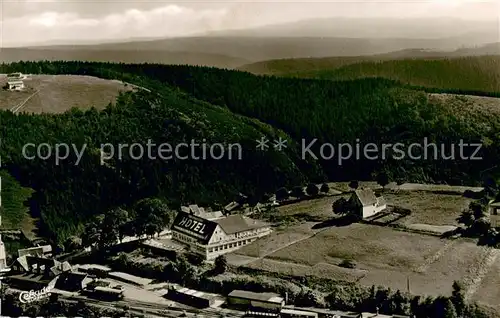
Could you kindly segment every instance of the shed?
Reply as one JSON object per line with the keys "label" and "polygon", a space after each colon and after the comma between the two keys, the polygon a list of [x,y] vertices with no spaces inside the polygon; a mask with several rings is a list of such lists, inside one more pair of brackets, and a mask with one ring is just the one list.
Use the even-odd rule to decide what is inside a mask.
{"label": "shed", "polygon": [[212,306],[215,303],[216,297],[215,295],[208,294],[201,291],[194,290],[183,287],[176,286],[169,288],[166,297],[172,300],[176,301],[195,307],[200,308],[204,308]]}
{"label": "shed", "polygon": [[248,308],[270,310],[274,311],[275,310],[279,311],[283,307],[285,303],[284,298],[279,295],[274,293],[260,293],[252,292],[241,290],[234,290],[228,295],[227,300],[228,304],[237,307],[244,307]]}

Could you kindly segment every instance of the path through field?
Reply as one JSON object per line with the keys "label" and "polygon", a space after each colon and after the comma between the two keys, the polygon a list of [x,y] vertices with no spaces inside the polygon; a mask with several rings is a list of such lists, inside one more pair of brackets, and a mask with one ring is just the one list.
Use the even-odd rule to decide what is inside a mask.
{"label": "path through field", "polygon": [[420,273],[425,273],[430,266],[431,265],[437,261],[458,242],[454,240],[447,242],[444,246],[433,255],[427,259],[426,258],[425,262],[415,269],[415,272]]}
{"label": "path through field", "polygon": [[488,273],[490,269],[493,265],[500,255],[500,250],[495,248],[487,247],[480,247],[485,250],[484,252],[485,254],[483,258],[478,266],[471,269],[471,272],[468,280],[465,281],[466,289],[465,296],[466,300],[471,299],[477,291],[483,280]]}
{"label": "path through field", "polygon": [[55,75],[52,75],[50,79],[45,82],[40,86],[39,86],[37,90],[22,102],[15,106],[10,109],[12,111],[10,112],[16,113],[20,111],[27,103],[30,100],[36,95],[40,93],[40,91],[44,89],[48,84],[53,82],[55,78]]}
{"label": "path through field", "polygon": [[274,253],[286,248],[290,246],[309,239],[324,231],[328,229],[329,228],[324,228],[306,236],[289,242],[287,244],[280,246],[275,249],[269,251],[264,254],[259,256],[256,260],[261,260],[265,258],[270,255],[274,254]]}

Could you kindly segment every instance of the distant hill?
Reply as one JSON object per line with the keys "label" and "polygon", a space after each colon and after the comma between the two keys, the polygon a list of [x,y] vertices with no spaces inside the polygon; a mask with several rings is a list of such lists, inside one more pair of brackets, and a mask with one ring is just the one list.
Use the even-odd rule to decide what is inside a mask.
{"label": "distant hill", "polygon": [[499,37],[498,21],[473,21],[442,17],[438,18],[393,19],[389,18],[356,18],[336,17],[334,18],[318,18],[265,26],[249,29],[211,32],[209,35],[219,36],[248,37],[322,37],[329,38],[333,37],[352,38],[387,39],[437,40],[432,46],[422,45],[413,46],[440,49],[454,49],[463,45],[467,46],[478,45],[498,41]]}
{"label": "distant hill", "polygon": [[[378,55],[390,52],[398,52],[402,55],[427,55],[427,51],[452,51],[464,47],[474,47],[498,41],[500,36],[497,21],[470,21],[448,18],[410,19],[322,18],[324,19],[313,19],[249,29],[220,31],[197,35],[174,38],[136,38],[85,42],[76,40],[71,43],[64,41],[55,41],[28,47],[3,49],[0,61],[9,62],[24,60],[77,60],[140,63],[184,64],[228,68],[237,68],[245,64],[275,59],[296,58],[313,58]],[[483,55],[498,49],[493,46],[484,48]],[[474,54],[464,49],[463,55]],[[423,49],[417,53],[415,49]]]}
{"label": "distant hill", "polygon": [[461,46],[460,41],[449,41],[445,39],[364,38],[332,37],[267,37],[227,36],[207,36],[203,37],[188,37],[100,44],[94,45],[62,45],[14,49],[3,49],[1,58],[6,61],[55,59],[101,61],[136,62],[154,62],[166,64],[186,64],[232,68],[241,66],[245,64],[273,59],[294,58],[319,58],[335,56],[363,56],[374,55],[417,48],[432,50],[453,50]]}
{"label": "distant hill", "polygon": [[455,55],[465,56],[480,55],[500,55],[500,42],[494,42],[496,43],[492,43],[477,47],[471,48],[465,48],[459,49],[455,51]]}
{"label": "distant hill", "polygon": [[222,68],[234,68],[252,62],[251,60],[213,53],[200,53],[204,51],[173,51],[149,49],[113,49],[112,45],[104,47],[100,45],[70,46],[52,46],[36,48],[3,48],[0,58],[0,62],[8,63],[21,61],[62,60],[80,60],[98,62],[147,63],[157,63],[166,64],[210,66]]}

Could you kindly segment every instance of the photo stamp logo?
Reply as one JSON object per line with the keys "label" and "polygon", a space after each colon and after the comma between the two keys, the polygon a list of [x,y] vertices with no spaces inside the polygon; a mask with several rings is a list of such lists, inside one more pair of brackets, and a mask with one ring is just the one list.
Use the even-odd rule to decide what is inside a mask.
{"label": "photo stamp logo", "polygon": [[20,293],[19,298],[20,302],[23,303],[30,303],[34,302],[39,301],[50,296],[51,295],[51,291],[54,287],[50,285],[46,287],[45,287],[40,290],[36,291],[32,290],[28,291],[24,291]]}

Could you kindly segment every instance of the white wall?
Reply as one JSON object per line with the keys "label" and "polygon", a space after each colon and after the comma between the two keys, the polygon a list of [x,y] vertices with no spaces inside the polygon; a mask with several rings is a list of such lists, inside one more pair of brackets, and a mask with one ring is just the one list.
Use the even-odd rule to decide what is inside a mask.
{"label": "white wall", "polygon": [[375,215],[377,212],[375,208],[375,206],[367,206],[362,208],[363,214],[363,218],[366,218]]}
{"label": "white wall", "polygon": [[378,206],[375,208],[375,212],[378,213],[386,209],[387,207],[387,206],[385,203],[384,205]]}
{"label": "white wall", "polygon": [[228,239],[228,236],[218,224],[217,226],[210,240],[209,239],[209,244],[213,244],[224,241]]}

